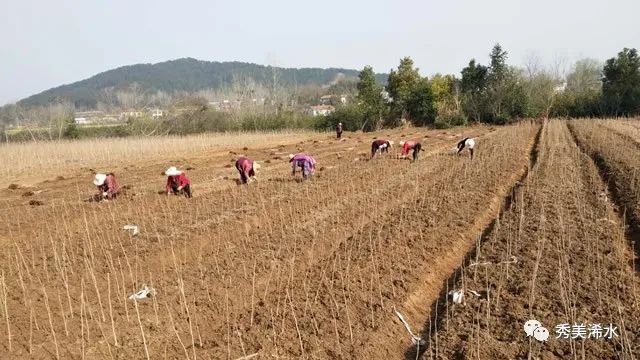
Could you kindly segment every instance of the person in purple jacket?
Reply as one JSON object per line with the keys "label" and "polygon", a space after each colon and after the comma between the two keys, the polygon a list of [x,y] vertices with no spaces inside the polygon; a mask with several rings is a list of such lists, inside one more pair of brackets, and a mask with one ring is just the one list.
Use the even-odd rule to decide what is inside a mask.
{"label": "person in purple jacket", "polygon": [[315,171],[316,167],[316,163],[315,159],[311,156],[303,153],[300,153],[295,155],[290,153],[289,158],[292,165],[292,176],[295,176],[298,167],[302,169],[302,175],[305,180],[309,178]]}

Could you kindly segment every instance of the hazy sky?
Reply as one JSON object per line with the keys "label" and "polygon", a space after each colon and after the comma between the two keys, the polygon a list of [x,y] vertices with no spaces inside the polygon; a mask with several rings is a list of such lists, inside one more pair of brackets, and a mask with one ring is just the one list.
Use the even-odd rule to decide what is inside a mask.
{"label": "hazy sky", "polygon": [[492,44],[499,42],[508,50],[511,64],[524,64],[533,53],[549,64],[558,57],[572,63],[576,58],[591,57],[602,60],[613,56],[624,47],[640,47],[640,27],[636,21],[640,10],[640,0],[509,0],[337,1],[263,0],[251,2],[238,0],[155,1],[87,0],[70,1],[0,0],[0,40],[3,50],[0,54],[0,104],[11,102],[52,87],[80,80],[115,67],[139,63],[152,63],[185,57],[214,61],[241,61],[292,67],[340,67],[360,69],[369,63],[378,72],[386,72],[397,65],[402,56],[411,56],[424,75],[436,73],[457,73],[473,57],[485,64]]}

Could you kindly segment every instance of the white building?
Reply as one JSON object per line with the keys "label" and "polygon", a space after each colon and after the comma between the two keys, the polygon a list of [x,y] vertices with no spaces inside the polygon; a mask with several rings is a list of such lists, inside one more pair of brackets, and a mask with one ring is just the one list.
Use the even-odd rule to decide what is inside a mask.
{"label": "white building", "polygon": [[334,110],[335,112],[335,107],[331,105],[318,105],[314,106],[310,106],[308,111],[311,116],[325,116],[331,114]]}
{"label": "white building", "polygon": [[164,116],[164,111],[160,109],[153,109],[150,111],[152,118],[159,118]]}

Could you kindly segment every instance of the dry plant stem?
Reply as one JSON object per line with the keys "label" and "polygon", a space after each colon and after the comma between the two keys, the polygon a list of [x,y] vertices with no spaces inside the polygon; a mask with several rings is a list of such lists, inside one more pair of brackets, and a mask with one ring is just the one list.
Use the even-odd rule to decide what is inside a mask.
{"label": "dry plant stem", "polygon": [[143,342],[143,344],[145,352],[146,359],[149,360],[150,358],[148,347],[144,330],[140,316],[138,304],[136,300],[134,300],[134,305],[139,326]]}
{"label": "dry plant stem", "polygon": [[9,312],[7,304],[7,290],[4,271],[2,271],[1,278],[1,284],[0,284],[2,292],[2,297],[5,319],[6,319],[7,331],[8,349],[10,353],[12,350],[12,340],[10,323]]}
{"label": "dry plant stem", "polygon": [[51,310],[49,306],[48,297],[48,296],[45,288],[43,284],[42,289],[45,300],[45,305],[46,307],[49,320],[50,328],[55,346],[56,356],[57,359],[60,359],[60,356],[56,334],[53,324],[52,314]]}

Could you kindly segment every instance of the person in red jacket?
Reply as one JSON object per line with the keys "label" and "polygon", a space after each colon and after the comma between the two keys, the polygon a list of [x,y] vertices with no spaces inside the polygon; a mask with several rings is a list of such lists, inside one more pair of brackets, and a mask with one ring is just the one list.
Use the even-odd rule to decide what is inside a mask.
{"label": "person in red jacket", "polygon": [[257,162],[253,161],[246,157],[242,156],[236,161],[235,165],[240,175],[240,180],[242,184],[247,184],[248,181],[256,181],[256,171],[261,167]]}
{"label": "person in red jacket", "polygon": [[421,143],[416,140],[410,140],[405,142],[401,140],[400,144],[402,147],[402,157],[406,158],[410,150],[413,150],[412,157],[414,162],[418,159],[418,154],[421,150]]}
{"label": "person in red jacket", "polygon": [[343,132],[343,125],[340,121],[336,126],[336,131],[337,139],[340,139]]}
{"label": "person in red jacket", "polygon": [[378,139],[378,140],[373,141],[371,147],[371,158],[373,158],[377,152],[384,153],[388,152],[389,148],[391,148],[393,144],[393,141],[390,141],[382,139]]}
{"label": "person in red jacket", "polygon": [[97,186],[99,193],[96,198],[103,200],[112,200],[116,198],[119,192],[119,186],[113,173],[104,174],[100,173],[95,175],[93,183]]}
{"label": "person in red jacket", "polygon": [[192,192],[191,185],[189,180],[183,172],[172,166],[164,172],[167,176],[167,180],[166,189],[167,195],[172,194],[178,195],[183,193],[186,197],[191,198],[192,196]]}

